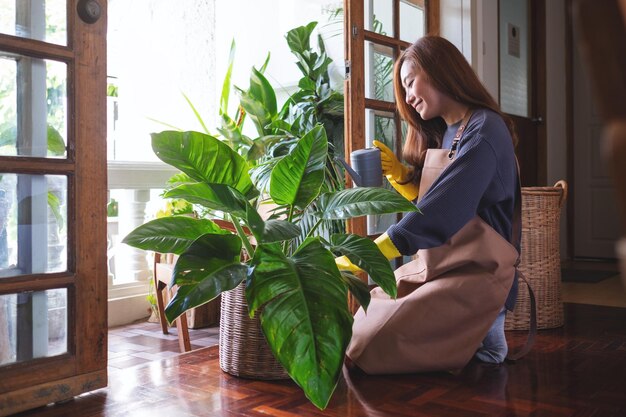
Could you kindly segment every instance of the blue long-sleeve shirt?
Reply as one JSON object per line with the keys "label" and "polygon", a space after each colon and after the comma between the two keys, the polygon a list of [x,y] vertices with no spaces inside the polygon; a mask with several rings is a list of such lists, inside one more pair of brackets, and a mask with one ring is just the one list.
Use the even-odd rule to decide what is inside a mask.
{"label": "blue long-sleeve shirt", "polygon": [[[386,231],[399,252],[405,255],[413,255],[420,249],[432,248],[442,245],[474,217],[478,215],[508,241],[511,240],[513,215],[517,188],[519,184],[513,144],[507,127],[502,118],[495,112],[485,109],[477,109],[473,113],[459,143],[455,159],[442,173],[432,185],[430,189],[417,204],[422,213],[410,213]],[[454,135],[460,125],[456,124],[448,127],[444,137],[442,148],[450,148]],[[514,283],[505,306],[510,310],[514,306],[517,293],[517,278]],[[519,249],[519,242],[515,242],[515,246]]]}

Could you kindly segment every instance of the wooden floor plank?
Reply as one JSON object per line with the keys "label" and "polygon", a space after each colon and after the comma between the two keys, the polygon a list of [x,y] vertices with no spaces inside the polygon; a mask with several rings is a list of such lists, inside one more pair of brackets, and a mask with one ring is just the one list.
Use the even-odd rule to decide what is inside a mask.
{"label": "wooden floor plank", "polygon": [[[565,304],[566,323],[563,328],[540,331],[534,348],[525,359],[502,366],[491,366],[472,362],[458,375],[444,372],[421,374],[370,376],[356,370],[344,370],[336,391],[327,409],[321,411],[312,406],[292,381],[259,381],[234,377],[220,371],[217,347],[202,348],[182,355],[120,370],[110,375],[108,387],[79,397],[70,402],[20,413],[19,417],[36,416],[48,417],[71,416],[101,417],[126,416],[136,417],[237,416],[315,417],[320,416],[390,416],[467,417],[504,416],[597,417],[626,416],[626,309],[578,304]],[[508,332],[507,337],[513,347],[522,344],[526,335],[522,332]]]}

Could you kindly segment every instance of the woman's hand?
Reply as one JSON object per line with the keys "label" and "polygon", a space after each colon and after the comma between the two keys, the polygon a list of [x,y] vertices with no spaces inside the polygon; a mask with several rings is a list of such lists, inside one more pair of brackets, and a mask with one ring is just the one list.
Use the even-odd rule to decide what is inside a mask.
{"label": "woman's hand", "polygon": [[411,170],[402,164],[395,155],[393,151],[380,141],[374,140],[373,145],[381,151],[381,160],[382,172],[388,179],[392,179],[397,182],[405,182],[411,177]]}
{"label": "woman's hand", "polygon": [[372,145],[381,150],[381,163],[382,171],[392,186],[404,197],[411,202],[416,199],[419,193],[419,186],[411,181],[412,170],[403,165],[397,158],[391,149],[390,149],[384,144],[376,140],[374,140]]}

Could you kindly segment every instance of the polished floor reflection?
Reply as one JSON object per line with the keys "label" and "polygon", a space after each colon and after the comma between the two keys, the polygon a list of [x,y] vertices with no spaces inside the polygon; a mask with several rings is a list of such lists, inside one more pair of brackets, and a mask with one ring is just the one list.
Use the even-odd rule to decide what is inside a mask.
{"label": "polished floor reflection", "polygon": [[[367,376],[360,372],[345,370],[328,408],[321,412],[310,404],[291,381],[271,382],[240,379],[223,373],[219,367],[217,347],[202,348],[182,355],[119,370],[110,374],[109,387],[78,397],[73,401],[20,414],[20,416],[168,416],[408,416],[525,416],[576,417],[587,416],[618,417],[626,414],[626,309],[622,308],[565,303],[565,324],[562,328],[540,331],[533,351],[525,358],[517,362],[495,367],[472,363],[458,375],[439,373],[386,376]],[[521,344],[525,336],[524,332],[509,332],[507,336],[513,346]]]}

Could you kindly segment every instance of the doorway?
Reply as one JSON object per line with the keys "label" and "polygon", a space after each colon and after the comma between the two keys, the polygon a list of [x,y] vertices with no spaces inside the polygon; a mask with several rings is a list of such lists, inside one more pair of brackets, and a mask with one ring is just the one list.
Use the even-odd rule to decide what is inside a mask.
{"label": "doorway", "polygon": [[603,126],[588,76],[577,45],[576,35],[579,31],[568,13],[570,32],[571,81],[572,113],[571,127],[572,137],[570,144],[572,150],[571,171],[573,177],[572,238],[574,259],[616,259],[615,245],[619,235],[619,225],[615,192],[602,151],[602,136]]}

